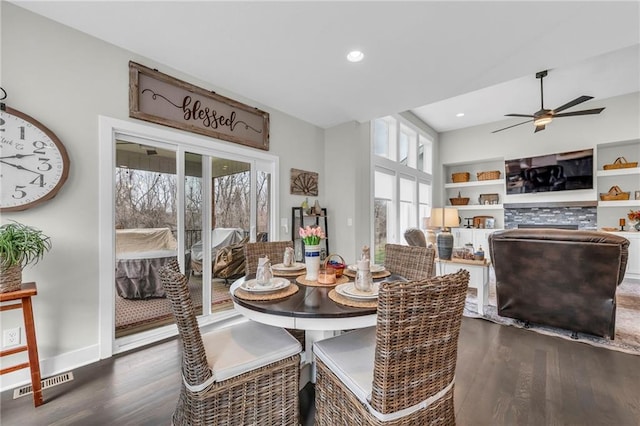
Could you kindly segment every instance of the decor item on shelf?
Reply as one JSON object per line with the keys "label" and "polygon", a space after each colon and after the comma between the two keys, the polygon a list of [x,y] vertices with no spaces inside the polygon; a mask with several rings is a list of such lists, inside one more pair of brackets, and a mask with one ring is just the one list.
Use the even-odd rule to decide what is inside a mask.
{"label": "decor item on shelf", "polygon": [[20,288],[22,281],[22,268],[30,264],[36,264],[51,247],[51,239],[40,230],[17,222],[10,222],[0,227],[0,293],[14,291]]}
{"label": "decor item on shelf", "polygon": [[468,182],[470,179],[470,173],[468,172],[460,172],[456,173],[452,173],[452,182],[455,183],[459,183]]}
{"label": "decor item on shelf", "polygon": [[306,270],[306,275],[305,279],[309,281],[317,281],[320,264],[320,253],[321,251],[320,240],[325,238],[325,234],[319,226],[307,226],[303,228],[299,228],[299,234],[305,246],[304,251]]}
{"label": "decor item on shelf", "polygon": [[[483,229],[488,228],[487,223],[487,221],[491,220],[495,221],[493,216],[474,216],[473,219],[473,227],[479,229]],[[492,228],[495,223],[494,221],[491,227]]]}
{"label": "decor item on shelf", "polygon": [[636,190],[634,194],[635,200],[640,200],[640,190]]}
{"label": "decor item on shelf", "polygon": [[467,205],[469,202],[469,197],[461,197],[461,193],[459,191],[458,196],[459,197],[454,198],[450,198],[451,205]]}
{"label": "decor item on shelf", "polygon": [[623,192],[619,186],[615,185],[609,189],[608,193],[600,193],[600,199],[603,201],[612,201],[629,200],[630,196],[630,192]]}
{"label": "decor item on shelf", "polygon": [[637,211],[630,210],[627,216],[628,217],[630,221],[634,222],[633,227],[636,231],[640,231],[640,210],[635,210]]}
{"label": "decor item on shelf", "polygon": [[480,181],[491,180],[495,180],[500,179],[501,173],[499,170],[493,170],[491,171],[486,171],[478,172],[477,175],[477,180]]}
{"label": "decor item on shelf", "polygon": [[619,157],[611,164],[605,164],[603,167],[604,170],[608,170],[626,168],[633,168],[638,166],[638,162],[629,162],[624,158],[626,157]]}
{"label": "decor item on shelf", "polygon": [[[624,218],[620,218],[619,221],[620,231],[624,231],[624,227],[626,224],[626,222]],[[613,228],[614,230],[616,229],[614,228]]]}
{"label": "decor item on shelf", "polygon": [[311,209],[309,215],[312,216],[323,216],[324,214],[318,200],[316,200],[313,207]]}
{"label": "decor item on shelf", "polygon": [[457,208],[432,208],[431,225],[441,227],[442,231],[436,237],[438,253],[439,258],[445,260],[450,260],[452,255],[453,243],[453,236],[450,231],[450,227],[458,226],[460,222]]}
{"label": "decor item on shelf", "polygon": [[490,194],[480,194],[479,198],[478,200],[480,205],[495,205],[499,203],[499,194],[497,193],[492,193]]}

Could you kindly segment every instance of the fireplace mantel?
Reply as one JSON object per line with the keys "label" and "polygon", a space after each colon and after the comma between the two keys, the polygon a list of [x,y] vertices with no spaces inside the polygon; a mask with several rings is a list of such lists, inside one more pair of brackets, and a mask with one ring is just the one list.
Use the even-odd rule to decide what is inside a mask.
{"label": "fireplace mantel", "polygon": [[568,201],[564,202],[539,202],[517,203],[512,203],[504,204],[504,209],[527,208],[546,208],[569,207],[597,207],[598,203],[597,201]]}

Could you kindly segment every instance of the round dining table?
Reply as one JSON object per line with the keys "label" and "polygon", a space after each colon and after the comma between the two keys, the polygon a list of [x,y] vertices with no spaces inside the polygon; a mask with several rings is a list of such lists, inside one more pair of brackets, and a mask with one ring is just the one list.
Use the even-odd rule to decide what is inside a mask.
{"label": "round dining table", "polygon": [[[315,371],[312,354],[313,342],[333,336],[344,330],[363,328],[376,325],[376,308],[352,307],[340,304],[330,299],[329,292],[336,286],[308,286],[296,281],[296,277],[287,277],[292,283],[296,283],[300,289],[294,294],[282,299],[267,301],[258,301],[246,300],[235,296],[235,290],[243,285],[244,281],[255,277],[251,275],[237,279],[231,286],[230,291],[235,309],[249,319],[262,323],[274,326],[305,331],[305,354],[303,358],[305,364],[311,366],[309,381],[315,382]],[[377,282],[406,280],[398,275],[392,274],[387,277],[373,280]]]}

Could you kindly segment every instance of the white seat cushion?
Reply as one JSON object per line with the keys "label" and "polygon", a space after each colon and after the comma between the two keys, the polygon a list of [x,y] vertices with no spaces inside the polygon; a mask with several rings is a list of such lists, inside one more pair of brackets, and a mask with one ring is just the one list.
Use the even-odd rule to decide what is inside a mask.
{"label": "white seat cushion", "polygon": [[258,323],[253,321],[248,321],[203,334],[202,337],[209,366],[212,371],[215,381],[223,381],[302,352],[301,344],[296,339],[283,329]]}
{"label": "white seat cushion", "polygon": [[314,355],[322,361],[347,387],[362,403],[369,405],[369,401],[372,387],[375,353],[375,343],[376,327],[368,327],[316,342],[313,349]]}

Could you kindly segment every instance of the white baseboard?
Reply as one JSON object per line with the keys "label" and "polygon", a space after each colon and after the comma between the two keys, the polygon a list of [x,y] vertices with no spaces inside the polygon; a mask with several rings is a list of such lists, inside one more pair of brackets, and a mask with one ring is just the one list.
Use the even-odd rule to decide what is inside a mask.
{"label": "white baseboard", "polygon": [[[50,358],[40,360],[40,364],[41,378],[43,379],[78,368],[82,366],[96,362],[100,360],[98,344],[83,348],[69,352]],[[19,370],[0,376],[0,391],[4,391],[28,384],[31,384],[30,372],[29,368]]]}

